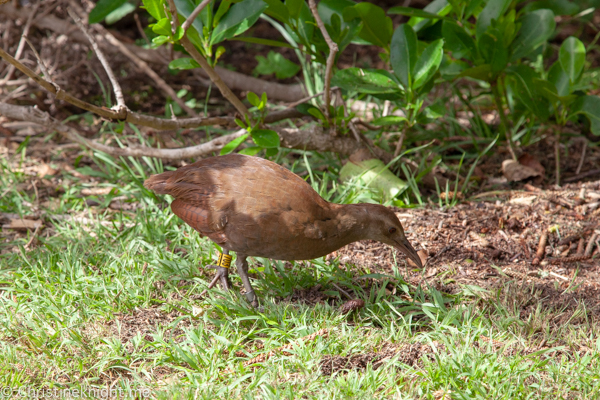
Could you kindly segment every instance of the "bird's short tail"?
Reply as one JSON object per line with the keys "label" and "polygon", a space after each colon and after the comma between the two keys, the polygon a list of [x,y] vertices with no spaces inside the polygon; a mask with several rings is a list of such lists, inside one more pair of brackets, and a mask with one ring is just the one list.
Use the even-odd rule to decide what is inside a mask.
{"label": "bird's short tail", "polygon": [[167,180],[172,176],[175,171],[169,171],[159,174],[153,175],[144,181],[144,187],[148,189],[153,191],[158,194],[168,194],[168,191],[166,190]]}

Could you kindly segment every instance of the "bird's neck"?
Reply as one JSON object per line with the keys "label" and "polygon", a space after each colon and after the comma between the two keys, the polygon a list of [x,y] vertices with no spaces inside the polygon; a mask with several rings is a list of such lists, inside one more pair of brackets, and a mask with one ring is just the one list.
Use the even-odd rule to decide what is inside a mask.
{"label": "bird's neck", "polygon": [[331,203],[333,214],[333,220],[338,232],[339,238],[348,244],[352,242],[366,239],[366,233],[368,230],[368,216],[361,204],[335,204]]}

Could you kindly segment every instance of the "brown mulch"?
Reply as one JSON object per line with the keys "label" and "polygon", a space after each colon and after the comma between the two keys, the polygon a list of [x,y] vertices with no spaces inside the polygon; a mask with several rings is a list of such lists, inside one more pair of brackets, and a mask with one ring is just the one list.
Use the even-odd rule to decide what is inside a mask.
{"label": "brown mulch", "polygon": [[[600,192],[600,181],[585,184],[589,197],[578,199],[581,185],[568,185],[562,190],[528,192],[521,190],[484,194],[445,210],[435,206],[411,210],[398,210],[397,214],[404,226],[409,240],[417,249],[422,248],[430,256],[423,271],[405,265],[402,255],[397,254],[400,273],[412,284],[429,284],[445,292],[459,292],[461,285],[476,285],[486,289],[504,285],[507,280],[523,281],[539,288],[547,306],[576,307],[579,300],[585,300],[589,312],[600,315],[600,250],[596,242],[590,258],[576,257],[581,238],[585,249],[595,233],[600,232],[600,209],[597,196]],[[367,268],[369,272],[393,275],[395,250],[378,242],[365,241],[352,244],[340,249],[336,254],[343,266],[353,269],[355,264]],[[544,257],[538,266],[533,264],[542,232],[553,227],[553,231],[549,233],[547,245],[543,251]]]}

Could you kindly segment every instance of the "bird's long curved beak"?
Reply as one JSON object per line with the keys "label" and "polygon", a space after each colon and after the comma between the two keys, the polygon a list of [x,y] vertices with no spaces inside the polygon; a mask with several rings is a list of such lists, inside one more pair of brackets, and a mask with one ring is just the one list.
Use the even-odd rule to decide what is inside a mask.
{"label": "bird's long curved beak", "polygon": [[417,252],[408,241],[405,237],[404,239],[394,240],[395,244],[393,246],[402,252],[416,264],[419,268],[423,268],[423,265],[419,256]]}

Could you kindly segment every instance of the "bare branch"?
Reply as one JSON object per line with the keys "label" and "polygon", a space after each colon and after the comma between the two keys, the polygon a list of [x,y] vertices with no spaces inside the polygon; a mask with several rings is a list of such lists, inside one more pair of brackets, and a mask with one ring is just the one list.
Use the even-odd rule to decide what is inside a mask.
{"label": "bare branch", "polygon": [[[290,85],[267,81],[216,66],[214,70],[221,77],[228,87],[235,90],[250,91],[257,93],[267,92],[268,98],[288,102],[293,102],[305,96],[305,92],[302,86],[298,84]],[[75,26],[68,21],[60,19],[51,14],[40,19],[36,18],[31,25],[43,29],[48,29],[58,34],[67,36],[71,41],[88,44],[87,40],[81,35],[74,31]],[[126,47],[144,61],[151,64],[164,66],[166,58],[166,48],[146,49],[133,44],[123,43]],[[11,3],[2,5],[2,16],[8,19],[28,19],[30,9],[24,7],[17,9]],[[95,38],[106,54],[118,51],[99,35]],[[203,77],[208,77],[205,71],[197,68],[194,73]],[[176,53],[178,57],[183,57],[182,53]]]}
{"label": "bare branch", "polygon": [[[9,63],[14,66],[49,92],[55,94],[58,99],[63,100],[78,107],[96,114],[104,118],[112,120],[119,120],[139,125],[161,130],[195,128],[203,126],[226,125],[230,125],[234,123],[234,117],[217,117],[195,118],[180,119],[176,120],[159,118],[141,114],[127,110],[114,111],[103,107],[98,107],[74,97],[53,84],[38,76],[35,72],[16,60],[0,47],[0,57],[4,59]],[[265,123],[271,123],[276,122],[284,119],[301,117],[304,115],[293,109],[270,113],[265,118]]]}
{"label": "bare branch", "polygon": [[[353,134],[358,143],[359,142],[361,141],[361,136],[352,120],[348,121],[348,126]],[[343,99],[342,96],[341,90],[338,89],[337,94],[338,94],[338,98],[342,104],[343,105],[344,115],[347,119],[349,115],[346,103]]]}
{"label": "bare branch", "polygon": [[[23,30],[23,32],[16,51],[15,56],[16,60],[20,58],[24,49],[25,41],[27,36],[34,17],[37,13],[38,10],[41,3],[37,2],[33,7],[33,8],[30,12]],[[2,86],[11,79],[13,73],[15,69],[14,65],[10,65],[6,74],[4,78],[0,82],[0,86]]]}
{"label": "bare branch", "polygon": [[324,90],[325,114],[328,120],[330,117],[329,109],[331,96],[331,89],[330,89],[333,70],[336,55],[339,50],[337,44],[333,42],[327,31],[323,22],[318,13],[317,6],[314,0],[309,0],[309,6],[320,30],[324,37],[330,51],[327,59]]}
{"label": "bare branch", "polygon": [[[11,119],[31,121],[57,131],[69,139],[90,148],[116,156],[133,156],[137,157],[148,156],[165,159],[177,159],[194,158],[210,154],[219,150],[232,140],[245,134],[246,130],[239,130],[231,134],[219,137],[208,142],[195,146],[176,149],[156,149],[143,146],[124,148],[117,148],[99,143],[85,138],[72,128],[57,121],[44,112],[33,107],[12,105],[0,102],[0,114],[4,115]],[[304,150],[332,151],[346,156],[366,147],[362,144],[347,136],[332,137],[331,135],[324,133],[322,127],[314,125],[305,129],[285,128],[274,128],[281,138],[281,147]],[[423,185],[431,189],[435,189],[437,181],[443,188],[448,180],[431,172],[424,176],[422,180]],[[393,157],[383,149],[372,146],[371,150],[375,156],[387,163],[391,161]],[[414,172],[418,171],[419,167],[417,163],[407,159],[401,160]]]}
{"label": "bare branch", "polygon": [[[179,41],[188,52],[200,65],[219,89],[224,97],[235,107],[242,116],[248,115],[248,111],[244,104],[235,95],[223,81],[220,77],[196,48],[189,40],[185,34]],[[177,10],[173,0],[168,0],[170,11],[174,15],[173,20],[176,25],[177,21]]]}
{"label": "bare branch", "polygon": [[41,58],[40,54],[37,51],[34,45],[29,40],[27,36],[23,36],[23,39],[27,42],[35,56],[38,62],[38,64],[42,72],[45,77],[46,81],[52,84],[58,88],[58,87],[54,82],[45,64]]}
{"label": "bare branch", "polygon": [[229,142],[246,133],[246,130],[239,130],[231,134],[221,136],[210,141],[199,145],[176,149],[159,149],[143,146],[121,148],[105,145],[96,141],[87,139],[82,136],[74,129],[54,119],[47,113],[33,107],[12,105],[0,102],[0,113],[12,119],[30,121],[55,130],[71,140],[92,149],[104,152],[114,156],[128,156],[139,157],[146,156],[164,159],[182,159],[193,158],[210,154],[219,150]]}
{"label": "bare branch", "polygon": [[79,28],[82,31],[89,41],[97,56],[104,68],[111,82],[115,95],[117,103],[118,108],[127,108],[121,88],[114,74],[110,65],[104,56],[98,45],[90,33],[89,33],[81,20],[71,8],[68,8],[68,12],[71,17]]}
{"label": "bare branch", "polygon": [[15,67],[48,91],[56,95],[56,99],[63,100],[80,108],[94,113],[106,119],[123,121],[135,124],[163,130],[168,129],[191,128],[196,128],[201,126],[228,125],[233,123],[234,119],[230,117],[220,117],[192,118],[175,120],[171,120],[154,117],[136,113],[126,109],[121,109],[116,111],[103,107],[99,107],[81,100],[60,89],[60,88],[38,76],[35,72],[16,60],[2,49],[0,47],[0,57]]}
{"label": "bare branch", "polygon": [[203,0],[194,10],[184,22],[181,27],[186,33],[189,28],[195,19],[200,13],[212,0]]}
{"label": "bare branch", "polygon": [[177,94],[174,89],[169,86],[155,71],[151,69],[149,65],[138,57],[117,39],[108,31],[100,25],[96,28],[102,33],[105,39],[119,50],[123,54],[131,60],[134,64],[154,81],[164,93],[180,106],[184,110],[190,115],[194,117],[198,117],[198,115],[193,109],[186,105],[185,101],[177,96]]}
{"label": "bare branch", "polygon": [[401,131],[394,153],[394,157],[398,156],[400,153],[406,133],[406,125],[403,130]]}

